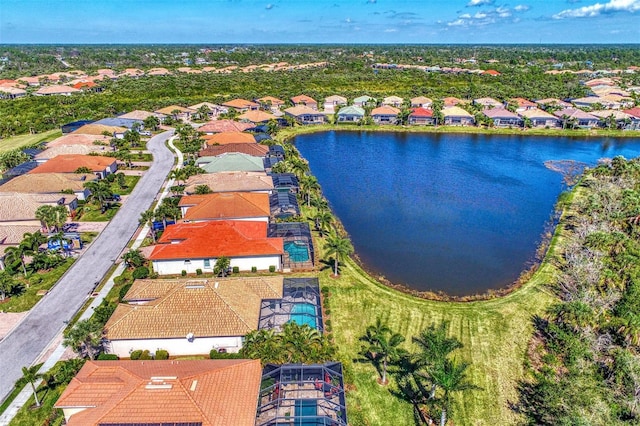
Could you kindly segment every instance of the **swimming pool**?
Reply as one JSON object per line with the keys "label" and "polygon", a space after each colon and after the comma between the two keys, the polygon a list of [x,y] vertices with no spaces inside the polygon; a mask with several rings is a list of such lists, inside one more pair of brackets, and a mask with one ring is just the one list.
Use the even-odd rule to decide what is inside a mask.
{"label": "swimming pool", "polygon": [[314,425],[318,424],[315,418],[310,419],[305,417],[317,416],[317,400],[309,400],[299,399],[295,401],[295,425],[298,426]]}
{"label": "swimming pool", "polygon": [[294,322],[300,325],[306,324],[313,328],[317,329],[316,308],[315,304],[307,303],[295,303],[292,308],[290,316],[289,322]]}
{"label": "swimming pool", "polygon": [[290,260],[293,262],[305,262],[309,261],[309,252],[306,243],[295,241],[284,242],[284,249],[288,252]]}

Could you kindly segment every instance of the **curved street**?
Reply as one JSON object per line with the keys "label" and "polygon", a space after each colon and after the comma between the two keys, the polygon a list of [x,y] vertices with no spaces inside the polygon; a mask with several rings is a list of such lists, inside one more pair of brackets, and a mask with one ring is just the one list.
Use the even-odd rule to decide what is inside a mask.
{"label": "curved street", "polygon": [[94,288],[94,283],[102,280],[118,256],[126,246],[138,227],[140,213],[148,209],[156,197],[174,163],[173,153],[164,144],[173,135],[173,131],[166,131],[150,139],[146,147],[153,155],[153,162],[150,168],[142,177],[121,209],[89,247],[52,289],[0,343],[0,401],[4,400],[14,387],[14,383],[22,376],[21,367],[31,365],[61,331],[83,305]]}

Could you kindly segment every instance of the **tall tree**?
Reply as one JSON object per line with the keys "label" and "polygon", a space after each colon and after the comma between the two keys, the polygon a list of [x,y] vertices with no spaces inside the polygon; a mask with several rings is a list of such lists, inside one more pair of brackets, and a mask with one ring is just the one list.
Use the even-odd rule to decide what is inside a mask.
{"label": "tall tree", "polygon": [[447,417],[452,410],[452,394],[470,390],[479,390],[480,388],[471,383],[467,378],[466,371],[469,365],[466,363],[458,363],[454,360],[446,359],[443,364],[429,369],[429,374],[433,382],[441,392],[440,400],[441,416],[440,426],[445,426],[447,421]]}
{"label": "tall tree", "polygon": [[352,254],[354,250],[352,245],[349,239],[342,237],[336,233],[329,236],[324,246],[327,256],[334,256],[334,275],[337,276],[339,275],[339,262],[344,260],[344,258]]}
{"label": "tall tree", "polygon": [[33,366],[28,368],[26,367],[22,367],[23,379],[28,382],[31,386],[33,394],[36,404],[36,406],[40,407],[40,402],[37,395],[37,390],[35,385],[38,380],[42,378],[42,374],[38,374],[38,366]]}
{"label": "tall tree", "polygon": [[89,357],[92,361],[101,350],[103,333],[102,326],[90,319],[78,321],[71,329],[65,331],[64,336],[63,345],[66,347],[72,347],[74,351],[83,357]]}
{"label": "tall tree", "polygon": [[378,365],[381,370],[381,384],[387,384],[387,370],[388,362],[392,362],[398,359],[407,352],[399,346],[405,341],[404,336],[394,332],[378,317],[375,323],[367,327],[365,335],[359,339],[365,342],[365,346],[362,350],[363,355]]}

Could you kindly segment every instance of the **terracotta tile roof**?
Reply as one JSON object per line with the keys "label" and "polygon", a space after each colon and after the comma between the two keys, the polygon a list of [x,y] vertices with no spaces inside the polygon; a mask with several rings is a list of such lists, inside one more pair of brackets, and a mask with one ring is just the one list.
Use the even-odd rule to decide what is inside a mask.
{"label": "terracotta tile roof", "polygon": [[206,156],[217,156],[226,153],[237,152],[259,157],[263,157],[270,151],[268,146],[256,143],[252,144],[246,143],[230,143],[232,144],[220,145],[215,145],[209,146],[199,152],[199,156],[205,157]]}
{"label": "terracotta tile roof", "polygon": [[108,152],[113,152],[112,148],[108,146],[90,144],[76,144],[74,145],[61,145],[49,148],[37,154],[34,158],[37,160],[45,160],[53,158],[60,155],[78,154],[83,155],[88,155],[92,153],[104,154]]}
{"label": "terracotta tile roof", "polygon": [[11,192],[2,192],[0,195],[0,221],[8,222],[11,221],[26,221],[35,220],[35,212],[40,206],[47,205],[57,206],[61,204],[66,205],[76,199],[76,195],[66,194],[39,194]]}
{"label": "terracotta tile roof", "polygon": [[298,104],[311,105],[309,104],[317,105],[317,101],[310,97],[306,95],[299,95],[291,98],[291,102],[295,105]]}
{"label": "terracotta tile roof", "polygon": [[218,220],[220,221],[189,223],[182,223],[168,226],[149,257],[152,260],[191,259],[201,259],[208,258],[213,259],[223,256],[229,257],[275,255],[282,254],[284,250],[282,238],[267,238],[267,223],[237,220]]}
{"label": "terracotta tile roof", "polygon": [[633,107],[635,108],[627,109],[626,109],[622,111],[628,114],[637,118],[640,118],[640,107]]}
{"label": "terracotta tile roof", "polygon": [[56,403],[55,407],[73,410],[67,421],[68,426],[97,426],[101,424],[110,424],[201,422],[203,426],[254,426],[262,371],[260,360],[187,360],[177,361],[167,360],[163,361],[88,361],[72,380]]}
{"label": "terracotta tile roof", "polygon": [[251,133],[238,132],[224,132],[218,133],[211,135],[207,135],[203,137],[207,145],[221,145],[233,143],[256,143],[255,137]]}
{"label": "terracotta tile roof", "polygon": [[250,128],[254,127],[252,124],[233,121],[233,120],[224,119],[206,123],[198,128],[198,131],[205,133],[211,133],[234,132],[242,132]]}
{"label": "terracotta tile roof", "polygon": [[214,193],[213,194],[185,196],[180,199],[179,206],[190,206],[183,218],[186,220],[208,220],[249,218],[266,217],[270,216],[269,194],[263,193],[239,192]]}
{"label": "terracotta tile roof", "polygon": [[493,76],[497,76],[501,75],[501,73],[495,70],[490,70],[492,69],[483,71],[483,74],[485,74]]}
{"label": "terracotta tile roof", "polygon": [[64,145],[74,145],[78,144],[85,145],[93,145],[96,141],[109,145],[111,138],[110,136],[99,135],[85,134],[69,133],[71,134],[64,135],[47,143],[46,146],[49,147],[54,147]]}
{"label": "terracotta tile roof", "polygon": [[513,98],[512,101],[513,102],[519,107],[535,107],[538,105],[537,104],[533,102],[523,98],[517,97],[518,98]]}
{"label": "terracotta tile roof", "polygon": [[127,68],[119,75],[126,76],[136,77],[144,75],[144,71],[140,69],[134,68]]}
{"label": "terracotta tile roof", "polygon": [[400,110],[394,107],[386,105],[383,105],[383,106],[375,108],[371,111],[371,116],[380,115],[396,115],[400,113]]}
{"label": "terracotta tile roof", "polygon": [[92,88],[97,87],[97,84],[94,82],[88,81],[84,81],[86,82],[78,82],[71,87],[73,87],[80,90],[84,88]]}
{"label": "terracotta tile roof", "polygon": [[229,101],[228,101],[221,104],[223,106],[239,109],[254,108],[258,108],[259,104],[256,103],[248,100],[242,99],[234,99]]}
{"label": "terracotta tile roof", "polygon": [[429,109],[421,107],[417,108],[413,108],[411,114],[408,116],[413,117],[426,117],[428,118],[433,117],[433,111],[430,109]]}
{"label": "terracotta tile roof", "polygon": [[268,104],[266,103],[270,102],[272,106],[279,106],[284,105],[285,102],[283,100],[270,96],[265,96],[265,97],[257,99],[257,101],[263,104]]}
{"label": "terracotta tile roof", "polygon": [[0,86],[0,92],[9,93],[7,94],[14,95],[26,95],[26,90],[17,87],[7,86]]}
{"label": "terracotta tile roof", "polygon": [[58,85],[49,86],[43,87],[36,92],[37,95],[49,95],[58,94],[73,93],[77,93],[81,91],[70,86]]}
{"label": "terracotta tile roof", "polygon": [[223,173],[201,174],[190,177],[186,182],[185,192],[188,194],[194,193],[196,187],[202,185],[206,185],[214,192],[231,192],[236,191],[245,192],[262,191],[262,192],[274,190],[272,177],[263,172],[221,172]]}
{"label": "terracotta tile roof", "polygon": [[43,164],[30,171],[31,174],[40,173],[74,173],[79,167],[86,167],[95,172],[101,172],[118,161],[114,158],[101,156],[96,156],[72,154],[73,155],[60,155],[51,159]]}
{"label": "terracotta tile roof", "polygon": [[443,99],[443,103],[445,107],[448,106],[454,106],[464,102],[460,99],[455,97],[446,97],[444,98]]}
{"label": "terracotta tile roof", "polygon": [[71,133],[78,134],[101,135],[105,132],[107,132],[111,134],[116,133],[123,133],[128,130],[125,127],[113,126],[92,123],[82,126],[73,132]]}
{"label": "terracotta tile roof", "polygon": [[189,223],[177,224],[168,226],[158,241],[150,257],[150,260],[191,259],[216,258],[222,256],[231,257],[273,255],[283,254],[283,238],[267,238],[267,223],[252,221],[209,221],[211,222]]}
{"label": "terracotta tile roof", "polygon": [[248,121],[254,123],[258,123],[267,122],[271,120],[277,118],[272,114],[258,110],[252,110],[244,113],[238,116],[238,119]]}
{"label": "terracotta tile roof", "polygon": [[283,278],[279,276],[267,277],[225,278],[194,280],[136,280],[122,300],[131,304],[120,304],[105,326],[107,340],[147,339],[164,339],[183,338],[191,332],[195,338],[242,336],[258,328],[262,299],[281,299],[283,294]]}
{"label": "terracotta tile roof", "polygon": [[156,67],[158,68],[153,68],[148,70],[146,74],[152,76],[157,76],[170,75],[172,74],[168,69],[160,67]]}
{"label": "terracotta tile roof", "polygon": [[15,177],[4,184],[0,186],[0,192],[40,193],[59,193],[64,190],[69,189],[76,191],[83,190],[85,182],[89,182],[97,179],[97,175],[91,174],[59,173],[39,173],[35,174],[26,174]]}

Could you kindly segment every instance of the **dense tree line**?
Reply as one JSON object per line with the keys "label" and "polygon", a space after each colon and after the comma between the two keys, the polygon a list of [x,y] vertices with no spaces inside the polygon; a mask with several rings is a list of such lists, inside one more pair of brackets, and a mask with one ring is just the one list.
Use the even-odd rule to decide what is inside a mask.
{"label": "dense tree line", "polygon": [[594,424],[638,424],[640,418],[640,159],[628,160],[619,157],[586,172],[580,183],[564,223],[563,252],[556,260],[560,271],[551,286],[560,298],[544,316],[534,319],[535,333],[529,349],[530,377],[521,384],[521,401],[517,409],[523,412],[529,424],[557,425]]}

